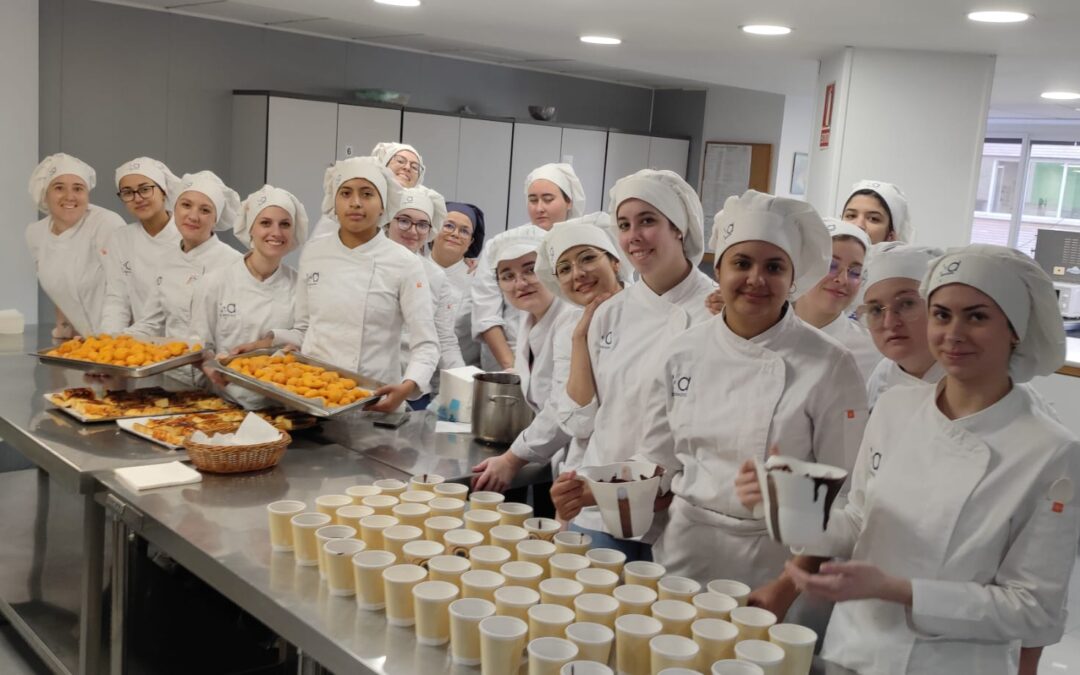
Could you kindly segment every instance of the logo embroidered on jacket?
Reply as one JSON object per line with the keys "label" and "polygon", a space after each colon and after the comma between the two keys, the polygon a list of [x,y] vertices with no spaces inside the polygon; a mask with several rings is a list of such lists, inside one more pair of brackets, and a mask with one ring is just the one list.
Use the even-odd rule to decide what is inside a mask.
{"label": "logo embroidered on jacket", "polygon": [[675,375],[672,379],[672,396],[683,397],[688,395],[691,382],[691,376],[685,376]]}
{"label": "logo embroidered on jacket", "polygon": [[306,283],[310,286],[318,284],[320,275],[319,272],[312,272],[306,274]]}
{"label": "logo embroidered on jacket", "polygon": [[959,270],[962,261],[958,260],[954,260],[947,265],[945,267],[939,275],[939,279],[948,276],[949,276],[955,273]]}
{"label": "logo embroidered on jacket", "polygon": [[221,303],[219,307],[219,317],[229,317],[237,315],[237,307],[235,303]]}
{"label": "logo embroidered on jacket", "polygon": [[128,275],[132,274],[132,269],[131,264],[129,260],[125,260],[121,262],[121,268],[122,274]]}
{"label": "logo embroidered on jacket", "polygon": [[615,343],[615,339],[613,331],[609,331],[600,336],[600,340],[599,349],[611,349]]}

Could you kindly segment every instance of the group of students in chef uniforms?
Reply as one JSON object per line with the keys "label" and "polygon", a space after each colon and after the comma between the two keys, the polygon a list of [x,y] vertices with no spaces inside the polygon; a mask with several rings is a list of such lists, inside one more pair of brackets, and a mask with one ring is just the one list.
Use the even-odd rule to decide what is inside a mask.
{"label": "group of students in chef uniforms", "polygon": [[[855,185],[839,219],[821,217],[805,202],[750,191],[726,201],[705,241],[705,216],[695,190],[674,172],[646,169],[616,181],[605,212],[586,212],[586,195],[569,164],[547,164],[530,173],[524,185],[531,222],[484,239],[483,213],[471,204],[449,202],[422,184],[424,161],[413,146],[383,142],[371,155],[338,161],[325,172],[321,220],[308,239],[309,216],[295,195],[268,185],[243,199],[207,170],[177,178],[163,163],[141,156],[116,169],[117,193],[137,222],[125,226],[118,215],[88,203],[94,169],[65,153],[47,157],[31,175],[30,192],[45,216],[25,232],[41,284],[58,309],[57,337],[112,332],[198,338],[212,355],[283,345],[387,383],[375,410],[392,411],[433,391],[436,371],[468,363],[517,371],[535,419],[506,452],[475,466],[474,487],[504,491],[529,461],[553,464],[551,496],[561,520],[635,559],[656,559],[673,575],[740,580],[754,587],[751,602],[784,614],[831,606],[822,654],[838,668],[863,673],[1032,673],[1040,651],[1064,633],[1066,593],[1080,531],[1073,486],[1080,473],[1080,445],[1025,382],[1053,372],[1064,362],[1065,336],[1051,281],[1031,259],[1011,249],[976,244],[944,252],[915,244],[906,196],[888,182],[864,181]],[[756,507],[762,502],[753,463],[772,452],[849,469],[848,490],[833,512],[819,547],[794,553],[770,539]],[[655,463],[664,469],[653,529],[638,541],[610,535],[576,469],[633,459]],[[250,250],[243,255],[214,235],[229,228]],[[282,263],[285,254],[303,244],[297,271]],[[713,278],[698,269],[707,248],[714,252]]]}

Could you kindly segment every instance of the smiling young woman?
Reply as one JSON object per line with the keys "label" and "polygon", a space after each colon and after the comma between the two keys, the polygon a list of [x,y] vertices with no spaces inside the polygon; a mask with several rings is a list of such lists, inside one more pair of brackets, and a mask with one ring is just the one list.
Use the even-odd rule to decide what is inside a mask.
{"label": "smiling young woman", "polygon": [[842,211],[841,218],[862,230],[869,236],[872,244],[893,241],[911,242],[914,237],[914,228],[910,219],[907,197],[898,186],[881,181],[871,180],[861,180],[853,186]]}
{"label": "smiling young woman", "polygon": [[477,205],[461,202],[447,202],[447,213],[445,221],[439,226],[431,248],[431,259],[445,271],[448,281],[454,287],[457,298],[457,313],[455,319],[455,331],[463,359],[467,365],[479,366],[481,362],[481,346],[473,337],[471,325],[472,319],[472,289],[476,259],[481,253],[485,238],[484,214]]}

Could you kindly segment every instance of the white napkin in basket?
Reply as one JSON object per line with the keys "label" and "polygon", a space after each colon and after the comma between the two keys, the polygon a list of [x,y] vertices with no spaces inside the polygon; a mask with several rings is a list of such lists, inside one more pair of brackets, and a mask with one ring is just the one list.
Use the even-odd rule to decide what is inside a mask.
{"label": "white napkin in basket", "polygon": [[202,481],[202,475],[194,469],[177,461],[167,463],[119,468],[114,470],[114,474],[124,485],[133,490],[138,491],[149,489],[196,483]]}
{"label": "white napkin in basket", "polygon": [[191,435],[190,440],[196,443],[217,446],[236,446],[259,445],[276,441],[281,437],[281,431],[254,413],[248,413],[235,433],[219,433],[209,437],[201,431],[197,430]]}

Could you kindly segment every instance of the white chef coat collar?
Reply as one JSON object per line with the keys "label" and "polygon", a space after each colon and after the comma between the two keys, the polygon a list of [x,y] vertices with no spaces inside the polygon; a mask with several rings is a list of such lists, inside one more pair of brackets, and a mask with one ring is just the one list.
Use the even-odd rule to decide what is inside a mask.
{"label": "white chef coat collar", "polygon": [[252,253],[250,251],[240,259],[240,263],[243,267],[247,277],[258,286],[267,286],[277,282],[278,279],[285,274],[286,266],[284,262],[279,263],[277,269],[268,277],[264,280],[260,280],[255,277],[247,266],[246,262]]}
{"label": "white chef coat collar", "polygon": [[797,318],[790,303],[786,303],[783,314],[780,319],[772,326],[758,335],[748,339],[738,335],[726,324],[726,308],[715,320],[720,326],[721,335],[729,341],[737,343],[751,343],[765,349],[772,349],[776,340],[786,332]]}
{"label": "white chef coat collar", "polygon": [[180,250],[182,257],[188,260],[194,260],[206,254],[219,245],[229,246],[223,243],[212,231],[210,238],[188,251],[183,251],[183,240],[177,241],[177,246]]}
{"label": "white chef coat collar", "polygon": [[343,243],[340,237],[339,233],[335,232],[332,236],[336,246],[347,253],[352,255],[361,254],[366,254],[376,250],[385,243],[400,246],[388,238],[384,231],[379,231],[372,239],[359,245],[354,248],[350,248]]}
{"label": "white chef coat collar", "polygon": [[555,321],[560,312],[561,306],[563,302],[560,298],[554,297],[553,301],[539,322],[533,323],[533,318],[531,314],[526,313],[527,317],[528,325],[534,329],[538,329],[547,332]]}
{"label": "white chef coat collar", "polygon": [[697,282],[696,275],[701,273],[693,265],[685,278],[662,295],[656,293],[643,281],[634,282],[630,287],[631,290],[635,289],[645,297],[651,299],[662,300],[666,303],[679,304],[695,294],[697,290]]}
{"label": "white chef coat collar", "polygon": [[981,436],[995,432],[1011,424],[1019,413],[1025,399],[1024,395],[1017,383],[1011,383],[1011,389],[1005,396],[990,406],[973,414],[953,420],[949,419],[940,409],[937,402],[942,395],[943,390],[949,378],[943,378],[936,386],[934,396],[930,403],[934,407],[935,417],[943,428],[950,431],[958,428],[975,435]]}
{"label": "white chef coat collar", "polygon": [[52,229],[53,219],[49,216],[49,235],[56,241],[65,241],[75,237],[77,233],[82,227],[87,220],[93,207],[91,204],[77,223],[58,234],[54,233]]}

